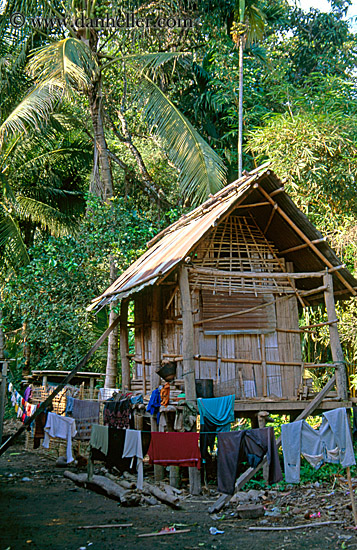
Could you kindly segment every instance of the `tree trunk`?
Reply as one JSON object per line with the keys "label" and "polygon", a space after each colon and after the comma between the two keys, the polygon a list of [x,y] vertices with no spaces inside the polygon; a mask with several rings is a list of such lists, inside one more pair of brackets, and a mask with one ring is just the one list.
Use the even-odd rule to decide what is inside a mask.
{"label": "tree trunk", "polygon": [[239,39],[239,90],[238,113],[238,178],[241,178],[242,174],[242,153],[243,131],[243,58],[244,42],[244,38],[242,34]]}
{"label": "tree trunk", "polygon": [[29,375],[30,373],[30,347],[27,340],[27,324],[26,321],[23,325],[23,348],[24,362],[24,366],[22,370],[22,376],[24,377]]}
{"label": "tree trunk", "polygon": [[[118,324],[108,336],[108,350],[107,357],[106,374],[104,387],[109,388],[116,388],[116,381],[118,373]],[[113,257],[111,255],[110,260],[110,282],[111,284],[115,281],[117,276],[117,272]],[[110,307],[109,322],[109,326],[117,319],[118,315],[115,311],[115,303],[112,303]]]}
{"label": "tree trunk", "polygon": [[1,300],[0,302],[0,361],[4,359],[5,359],[4,351],[5,347],[5,337],[2,325],[3,315],[2,309],[1,306]]}
{"label": "tree trunk", "polygon": [[104,131],[102,111],[102,102],[101,77],[93,85],[88,95],[92,122],[94,134],[94,158],[93,179],[91,185],[90,191],[99,196],[107,203],[113,195],[113,185],[112,176],[107,145]]}

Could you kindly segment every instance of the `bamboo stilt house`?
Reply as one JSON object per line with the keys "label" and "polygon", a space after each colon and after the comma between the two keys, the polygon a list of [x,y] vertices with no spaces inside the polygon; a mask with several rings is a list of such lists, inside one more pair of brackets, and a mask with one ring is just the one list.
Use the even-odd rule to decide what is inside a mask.
{"label": "bamboo stilt house", "polygon": [[[292,412],[305,407],[301,400],[309,397],[308,392],[304,395],[303,373],[307,365],[303,363],[301,351],[301,335],[305,329],[299,328],[298,309],[311,304],[326,303],[331,340],[331,349],[337,380],[337,400],[325,400],[321,407],[349,406],[345,368],[337,327],[334,299],[345,299],[356,294],[357,282],[352,275],[341,263],[322,235],[296,206],[284,190],[284,186],[268,165],[264,165],[226,187],[201,205],[164,230],[148,243],[148,250],[134,263],[100,296],[94,300],[91,308],[103,306],[115,300],[121,300],[120,341],[123,387],[141,389],[147,394],[161,382],[156,370],[164,363],[173,360],[177,365],[176,378],[184,381],[187,399],[195,399],[195,380],[213,380],[214,397],[235,393],[237,414],[248,416],[260,410]],[[135,356],[129,358],[127,315],[129,299],[134,302],[135,322]],[[130,359],[134,364],[134,375],[130,374]]]}

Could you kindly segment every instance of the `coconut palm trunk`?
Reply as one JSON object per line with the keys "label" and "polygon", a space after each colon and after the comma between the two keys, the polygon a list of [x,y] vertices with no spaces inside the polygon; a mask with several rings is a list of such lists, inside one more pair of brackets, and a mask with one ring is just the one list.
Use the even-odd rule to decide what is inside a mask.
{"label": "coconut palm trunk", "polygon": [[239,87],[238,110],[238,178],[241,178],[242,174],[242,153],[243,131],[243,60],[244,40],[244,36],[242,35],[239,40]]}
{"label": "coconut palm trunk", "polygon": [[[116,386],[118,357],[118,326],[116,326],[109,335],[108,340],[108,350],[107,357],[106,374],[104,387],[109,388],[115,388]],[[110,260],[110,280],[111,284],[116,280],[117,276],[117,270],[115,266],[114,259],[111,255]],[[109,326],[114,322],[118,315],[115,311],[115,304],[110,305],[109,322]]]}
{"label": "coconut palm trunk", "polygon": [[107,203],[113,196],[113,185],[112,176],[108,152],[103,123],[102,106],[101,77],[98,81],[94,82],[92,87],[88,94],[91,117],[93,128],[95,144],[95,150],[93,182],[91,190],[94,194],[98,195]]}

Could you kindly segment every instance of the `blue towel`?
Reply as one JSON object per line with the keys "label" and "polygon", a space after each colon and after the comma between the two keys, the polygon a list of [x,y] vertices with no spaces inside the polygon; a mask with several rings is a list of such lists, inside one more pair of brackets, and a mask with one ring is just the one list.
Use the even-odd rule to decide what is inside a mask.
{"label": "blue towel", "polygon": [[159,425],[160,415],[160,410],[161,400],[160,391],[159,389],[155,389],[152,393],[147,407],[147,411],[152,415],[157,414],[157,422]]}
{"label": "blue towel", "polygon": [[230,422],[234,422],[234,406],[235,394],[216,398],[201,398],[197,399],[198,408],[201,419],[201,423],[204,423],[205,418],[217,426],[217,431],[230,431]]}
{"label": "blue towel", "polygon": [[72,415],[73,411],[73,407],[74,399],[73,397],[67,396],[66,400],[66,404],[65,415],[68,416]]}

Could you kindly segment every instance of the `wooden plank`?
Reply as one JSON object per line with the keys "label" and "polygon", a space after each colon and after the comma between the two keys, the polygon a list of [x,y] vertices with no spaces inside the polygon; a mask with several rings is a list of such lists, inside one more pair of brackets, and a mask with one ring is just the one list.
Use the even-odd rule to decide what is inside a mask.
{"label": "wooden plank", "polygon": [[[307,404],[305,408],[294,421],[297,421],[305,419],[313,413],[327,394],[333,387],[336,381],[335,375],[333,376],[315,398]],[[237,480],[235,486],[235,492],[239,491],[244,486],[267,462],[266,455],[259,464],[254,468],[251,467],[244,472]],[[210,514],[218,512],[229,502],[233,495],[228,495],[222,494],[213,506],[208,509]],[[281,444],[281,437],[277,441],[278,448]]]}

